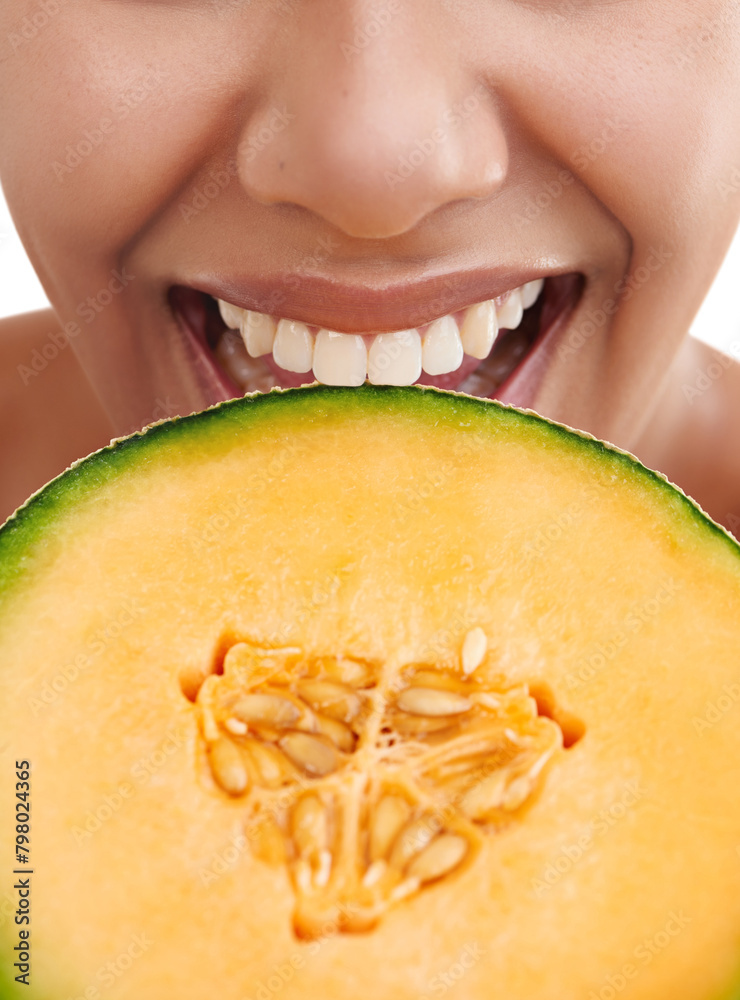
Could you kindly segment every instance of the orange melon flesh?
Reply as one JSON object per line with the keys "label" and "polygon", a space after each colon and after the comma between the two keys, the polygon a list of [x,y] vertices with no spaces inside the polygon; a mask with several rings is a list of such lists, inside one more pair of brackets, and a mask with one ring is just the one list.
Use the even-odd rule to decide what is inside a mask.
{"label": "orange melon flesh", "polygon": [[[268,1000],[455,996],[469,1000],[607,1000],[614,997],[728,1000],[740,992],[740,547],[681,493],[626,454],[543,419],[496,403],[420,387],[341,389],[314,387],[250,397],[150,429],[92,456],[46,487],[0,531],[0,728],[4,742],[0,822],[5,842],[14,825],[15,759],[31,761],[31,987],[13,981],[18,933],[13,853],[4,849],[0,878],[0,939],[4,997]],[[295,707],[301,683],[333,677],[349,688],[356,683],[355,748],[329,759],[330,774],[286,778],[285,785],[228,792],[214,777],[213,727],[257,704],[245,695],[278,690]],[[459,866],[369,914],[361,882],[369,866],[369,833],[383,796],[393,793],[410,809],[440,810],[435,835],[461,836],[468,854]],[[476,726],[503,729],[501,699],[510,704],[508,747],[549,748],[523,797],[471,820],[465,770],[487,779],[504,758],[462,758],[454,795],[418,778],[425,755]],[[329,809],[329,883],[302,896],[289,815],[299,797],[313,794]],[[469,708],[431,737],[400,695],[414,685],[458,695]],[[487,640],[480,664],[466,676],[461,655],[468,634],[479,628]],[[261,735],[270,755],[305,746],[282,730]],[[367,927],[353,926],[351,912],[366,914]],[[231,733],[238,749],[251,736]],[[264,822],[267,799],[279,805]]]}

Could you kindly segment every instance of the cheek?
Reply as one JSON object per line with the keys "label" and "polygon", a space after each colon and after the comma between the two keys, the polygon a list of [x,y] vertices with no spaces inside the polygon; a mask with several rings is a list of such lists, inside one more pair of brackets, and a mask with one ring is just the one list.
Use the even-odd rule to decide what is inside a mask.
{"label": "cheek", "polygon": [[112,252],[132,239],[173,197],[208,158],[217,154],[218,137],[228,136],[228,116],[240,81],[223,80],[223,66],[203,53],[222,50],[228,43],[220,37],[203,38],[192,15],[175,16],[137,6],[137,22],[129,15],[124,23],[118,7],[101,5],[96,21],[81,14],[89,5],[62,0],[67,6],[0,71],[4,95],[0,109],[0,128],[12,140],[3,146],[1,166],[9,201],[19,218],[19,227],[31,243],[51,244],[84,257]]}
{"label": "cheek", "polygon": [[703,226],[716,194],[716,179],[737,159],[740,143],[736,112],[740,102],[740,10],[728,3],[713,22],[707,20],[707,10],[716,5],[680,5],[641,1],[595,8],[593,12],[554,25],[546,20],[532,25],[530,37],[523,40],[508,75],[508,99],[527,128],[622,223],[637,243],[661,238],[675,244]]}

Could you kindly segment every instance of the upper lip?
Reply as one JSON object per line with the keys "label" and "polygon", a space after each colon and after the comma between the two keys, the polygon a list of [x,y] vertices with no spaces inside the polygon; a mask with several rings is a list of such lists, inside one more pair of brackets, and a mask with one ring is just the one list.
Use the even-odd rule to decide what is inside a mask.
{"label": "upper lip", "polygon": [[417,279],[381,284],[353,284],[323,275],[288,272],[248,277],[228,276],[206,276],[186,281],[189,286],[239,307],[348,333],[366,333],[398,330],[422,326],[442,316],[459,311],[475,303],[495,298],[534,279],[574,272],[576,267],[541,267],[524,269],[490,268],[445,273]]}

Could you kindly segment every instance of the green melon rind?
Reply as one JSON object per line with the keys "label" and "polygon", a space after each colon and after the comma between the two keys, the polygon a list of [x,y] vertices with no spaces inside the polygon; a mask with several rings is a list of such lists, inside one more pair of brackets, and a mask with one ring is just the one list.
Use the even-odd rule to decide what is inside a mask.
{"label": "green melon rind", "polygon": [[310,386],[272,390],[218,403],[198,413],[162,420],[126,437],[115,439],[107,446],[76,462],[30,497],[0,528],[0,594],[5,593],[22,578],[34,544],[48,526],[96,487],[113,480],[164,438],[174,444],[182,435],[207,433],[216,421],[220,430],[227,430],[230,422],[242,429],[255,419],[270,419],[275,407],[284,410],[286,404],[296,408],[306,406],[316,416],[323,404],[349,413],[353,410],[370,413],[375,406],[413,412],[418,407],[425,419],[470,417],[478,421],[491,418],[501,422],[511,421],[514,426],[524,424],[568,445],[577,445],[610,458],[625,471],[644,478],[652,487],[660,490],[677,515],[689,516],[697,526],[719,537],[739,559],[740,545],[729,532],[712,520],[699,505],[663,475],[646,467],[632,454],[587,433],[541,416],[534,411],[431,386],[396,387],[392,386],[332,387],[316,383]]}
{"label": "green melon rind", "polygon": [[735,985],[731,986],[729,992],[717,998],[717,1000],[740,1000],[740,971],[739,973]]}
{"label": "green melon rind", "polygon": [[[9,1000],[20,997],[21,995],[26,996],[31,1000],[42,1000],[41,996],[35,989],[31,979],[30,991],[22,991],[21,985],[15,983],[11,970],[7,970],[0,968],[0,1000]],[[52,1000],[48,997],[43,1000]]]}

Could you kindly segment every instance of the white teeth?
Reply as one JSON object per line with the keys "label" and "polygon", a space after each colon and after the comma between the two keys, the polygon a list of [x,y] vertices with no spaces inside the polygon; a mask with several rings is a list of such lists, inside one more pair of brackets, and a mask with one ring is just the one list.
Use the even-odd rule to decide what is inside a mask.
{"label": "white teeth", "polygon": [[259,357],[272,352],[276,331],[276,323],[270,315],[244,309],[240,327],[240,331],[248,353],[252,357]]}
{"label": "white teeth", "polygon": [[319,382],[329,385],[360,386],[365,380],[367,365],[367,352],[362,336],[345,334],[322,329],[316,335],[313,354],[313,374]]}
{"label": "white teeth", "polygon": [[281,319],[278,324],[273,345],[273,356],[276,364],[288,371],[299,373],[311,371],[313,359],[313,338],[306,324],[299,321]]}
{"label": "white teeth", "polygon": [[454,371],[459,367],[463,359],[463,347],[455,318],[448,315],[433,322],[428,328],[423,338],[422,351],[422,368],[428,375],[439,375]]}
{"label": "white teeth", "polygon": [[214,352],[217,359],[229,377],[244,391],[255,391],[266,392],[278,385],[279,381],[263,361],[249,357],[246,353],[243,341],[238,331],[228,330],[220,337]]}
{"label": "white teeth", "polygon": [[219,310],[222,318],[227,327],[237,330],[240,328],[240,324],[243,311],[242,309],[222,300],[217,299]]}
{"label": "white teeth", "polygon": [[469,307],[466,312],[460,333],[463,348],[465,353],[474,358],[483,359],[487,357],[490,352],[498,332],[497,310],[493,301],[489,300]]}
{"label": "white teeth", "polygon": [[526,283],[521,288],[521,292],[523,308],[526,309],[533,305],[539,296],[544,286],[544,279],[540,278]]}
{"label": "white teeth", "polygon": [[368,378],[371,383],[377,385],[409,385],[416,381],[421,374],[422,354],[421,339],[417,329],[411,329],[376,335],[368,353]]}
{"label": "white teeth", "polygon": [[[430,323],[422,338],[417,328],[373,335],[348,334],[321,328],[314,338],[308,326],[301,321],[282,319],[278,322],[270,315],[240,308],[218,298],[219,311],[227,327],[240,331],[247,356],[238,352],[231,341],[223,346],[219,358],[237,382],[255,382],[254,365],[263,382],[267,369],[263,362],[250,361],[271,353],[276,364],[289,372],[304,373],[311,371],[319,382],[330,385],[360,386],[367,377],[372,384],[407,385],[417,381],[422,370],[431,377],[456,371],[462,363],[464,354],[482,361],[490,355],[500,329],[512,330],[519,326],[524,311],[533,305],[543,291],[544,279],[538,278],[512,290],[501,305],[490,299],[473,305],[466,310],[459,330],[455,317],[449,314]],[[484,373],[476,370],[467,381]],[[371,335],[369,351],[364,345]]]}
{"label": "white teeth", "polygon": [[504,303],[497,308],[499,328],[514,329],[520,324],[523,314],[522,291],[518,288],[512,291]]}
{"label": "white teeth", "polygon": [[216,358],[239,385],[245,384],[252,373],[253,362],[245,356],[235,330],[228,334],[224,334],[219,340],[215,349]]}

